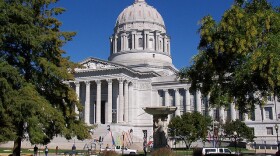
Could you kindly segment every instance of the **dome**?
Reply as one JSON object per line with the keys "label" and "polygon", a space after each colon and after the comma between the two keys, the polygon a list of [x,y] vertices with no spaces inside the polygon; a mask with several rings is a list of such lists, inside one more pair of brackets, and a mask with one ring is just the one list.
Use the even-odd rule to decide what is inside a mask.
{"label": "dome", "polygon": [[153,7],[149,5],[144,1],[146,0],[135,0],[135,2],[130,6],[129,6],[122,11],[118,17],[116,23],[116,28],[118,25],[122,25],[128,23],[140,22],[149,23],[153,23],[161,26],[164,27],[164,21],[162,17],[157,10]]}
{"label": "dome", "polygon": [[174,74],[173,69],[175,69],[172,63],[171,53],[170,46],[170,37],[167,35],[166,30],[162,16],[159,13],[155,8],[149,5],[143,0],[135,0],[134,3],[123,10],[118,17],[114,30],[114,32],[110,38],[110,55],[108,59],[110,61],[124,65],[133,69],[146,72],[147,71],[154,71],[168,75]]}

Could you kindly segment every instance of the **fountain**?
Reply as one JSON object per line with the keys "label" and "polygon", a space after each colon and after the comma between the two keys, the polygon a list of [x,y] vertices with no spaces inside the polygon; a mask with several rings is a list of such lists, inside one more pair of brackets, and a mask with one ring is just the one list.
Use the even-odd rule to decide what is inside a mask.
{"label": "fountain", "polygon": [[151,115],[153,115],[153,141],[154,139],[153,148],[155,149],[165,147],[167,147],[167,130],[168,122],[167,124],[168,115],[174,113],[177,109],[177,107],[173,106],[161,106],[157,107],[146,107],[142,109],[147,113]]}

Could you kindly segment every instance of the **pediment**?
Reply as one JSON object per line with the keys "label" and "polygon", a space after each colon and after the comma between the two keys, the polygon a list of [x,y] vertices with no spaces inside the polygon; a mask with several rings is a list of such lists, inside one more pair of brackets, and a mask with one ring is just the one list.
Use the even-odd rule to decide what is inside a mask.
{"label": "pediment", "polygon": [[154,77],[161,76],[155,72],[142,72],[134,70],[126,66],[112,62],[90,57],[79,63],[79,64],[83,66],[82,68],[76,68],[75,71],[75,76],[78,77],[96,76],[96,75],[100,76],[101,75],[116,74],[114,75],[122,74],[131,75],[131,77],[137,77],[141,78]]}
{"label": "pediment", "polygon": [[90,70],[95,70],[110,69],[119,68],[120,66],[107,61],[102,60],[94,58],[89,58],[85,60],[79,63],[84,67],[83,70],[87,69]]}

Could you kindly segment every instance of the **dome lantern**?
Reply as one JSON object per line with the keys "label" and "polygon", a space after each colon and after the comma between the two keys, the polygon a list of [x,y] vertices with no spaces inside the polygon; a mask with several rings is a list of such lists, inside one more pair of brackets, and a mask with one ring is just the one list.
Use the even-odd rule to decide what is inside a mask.
{"label": "dome lantern", "polygon": [[144,2],[146,1],[144,0],[135,0],[135,3]]}
{"label": "dome lantern", "polygon": [[145,0],[135,0],[135,3],[141,2],[145,2]]}

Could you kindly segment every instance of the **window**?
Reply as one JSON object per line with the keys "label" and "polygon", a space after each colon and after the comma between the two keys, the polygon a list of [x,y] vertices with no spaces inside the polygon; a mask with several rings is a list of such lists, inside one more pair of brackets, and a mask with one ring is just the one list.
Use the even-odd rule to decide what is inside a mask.
{"label": "window", "polygon": [[138,41],[138,45],[139,47],[143,47],[143,38],[139,38]]}
{"label": "window", "polygon": [[239,120],[244,121],[244,114],[240,112],[238,113],[239,117],[238,115],[239,119]]}
{"label": "window", "polygon": [[151,37],[149,40],[149,49],[153,49],[154,43],[153,44],[153,39]]}
{"label": "window", "polygon": [[220,115],[218,109],[217,111],[217,107],[214,111],[213,109],[214,113],[214,118],[216,121],[220,121]]}
{"label": "window", "polygon": [[118,38],[117,43],[117,51],[121,51],[121,38]]}
{"label": "window", "polygon": [[132,39],[131,35],[128,39],[128,45],[129,49],[132,49]]}
{"label": "window", "polygon": [[274,101],[272,96],[268,96],[268,101]]}
{"label": "window", "polygon": [[250,127],[252,134],[253,135],[255,135],[254,127]]}
{"label": "window", "polygon": [[273,127],[268,127],[266,128],[267,130],[267,135],[273,135]]}
{"label": "window", "polygon": [[253,112],[250,112],[249,118],[253,121],[255,121],[255,111],[251,111]]}
{"label": "window", "polygon": [[272,114],[272,108],[270,107],[266,107],[264,108],[265,112],[265,119],[273,120],[271,119],[273,119]]}

